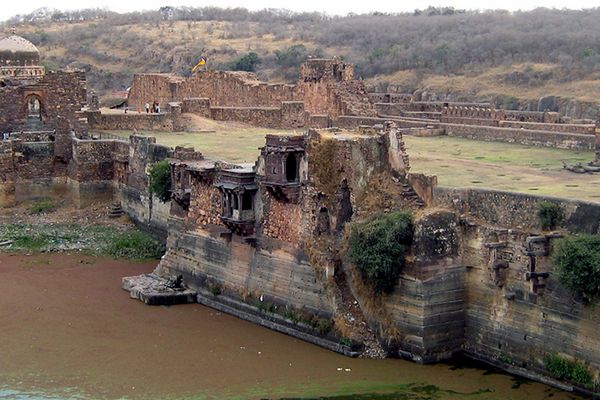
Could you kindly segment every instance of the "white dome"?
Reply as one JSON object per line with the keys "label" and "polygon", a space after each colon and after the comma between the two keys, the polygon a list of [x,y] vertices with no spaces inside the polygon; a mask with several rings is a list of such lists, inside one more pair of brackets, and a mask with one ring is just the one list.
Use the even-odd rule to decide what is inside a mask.
{"label": "white dome", "polygon": [[27,40],[17,35],[14,34],[0,40],[0,52],[25,53],[39,53],[39,51],[34,44]]}

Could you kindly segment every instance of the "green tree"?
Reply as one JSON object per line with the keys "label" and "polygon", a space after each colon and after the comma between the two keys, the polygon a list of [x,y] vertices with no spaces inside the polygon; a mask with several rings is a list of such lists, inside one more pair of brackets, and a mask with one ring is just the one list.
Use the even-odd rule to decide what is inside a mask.
{"label": "green tree", "polygon": [[249,52],[249,53],[239,58],[232,61],[229,66],[231,70],[238,71],[256,72],[256,67],[262,62],[257,53],[253,52]]}
{"label": "green tree", "polygon": [[600,235],[577,235],[564,238],[559,243],[553,258],[554,264],[558,269],[559,279],[562,284],[575,293],[583,297],[586,302],[590,302],[600,297]]}
{"label": "green tree", "polygon": [[394,212],[387,214],[376,214],[365,222],[352,224],[349,240],[347,256],[357,267],[364,281],[371,285],[376,293],[392,291],[405,263],[405,254],[412,241],[412,219],[409,213],[403,212]]}
{"label": "green tree", "polygon": [[149,168],[150,182],[149,188],[151,193],[155,194],[162,202],[166,202],[170,200],[171,196],[171,174],[169,160],[165,159],[154,164]]}

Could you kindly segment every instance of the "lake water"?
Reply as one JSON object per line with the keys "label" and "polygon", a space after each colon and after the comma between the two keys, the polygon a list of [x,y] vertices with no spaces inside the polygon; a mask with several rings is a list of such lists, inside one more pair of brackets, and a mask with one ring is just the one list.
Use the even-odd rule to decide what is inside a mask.
{"label": "lake water", "polygon": [[351,359],[196,304],[167,307],[152,307],[131,299],[120,287],[121,277],[152,271],[156,263],[131,263],[73,255],[42,255],[28,256],[0,254],[0,399],[182,399],[269,398],[404,399],[412,400],[439,399],[573,399],[577,396],[540,384],[523,380],[483,368],[442,364],[424,366],[397,359],[379,360]]}

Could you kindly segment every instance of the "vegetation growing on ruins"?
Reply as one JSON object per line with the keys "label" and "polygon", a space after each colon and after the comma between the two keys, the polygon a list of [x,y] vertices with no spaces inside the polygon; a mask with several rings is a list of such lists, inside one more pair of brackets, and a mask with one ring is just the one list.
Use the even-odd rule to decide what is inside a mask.
{"label": "vegetation growing on ruins", "polygon": [[8,224],[0,226],[0,242],[2,246],[0,250],[15,252],[45,252],[68,251],[81,251],[94,255],[139,260],[160,258],[164,253],[164,245],[146,234],[135,229],[121,230],[111,226],[95,225],[88,226],[65,224]]}
{"label": "vegetation growing on ruins", "polygon": [[564,238],[560,241],[554,255],[553,261],[558,270],[560,282],[566,287],[581,297],[587,302],[591,302],[600,298],[600,235],[575,235]]}
{"label": "vegetation growing on ruins", "polygon": [[378,293],[392,291],[400,274],[405,262],[405,255],[412,241],[412,219],[410,213],[398,211],[387,214],[377,214],[362,222],[351,223],[347,256],[357,267],[363,279]]}
{"label": "vegetation growing on ruins", "polygon": [[554,202],[545,200],[539,203],[538,216],[541,223],[542,229],[547,230],[555,229],[562,221],[563,217],[563,211],[560,205]]}
{"label": "vegetation growing on ruins", "polygon": [[551,353],[545,357],[544,362],[547,371],[559,379],[568,381],[585,388],[592,390],[597,389],[598,383],[593,381],[594,379],[591,373],[585,364],[576,360],[569,360],[555,353]]}
{"label": "vegetation growing on ruins", "polygon": [[171,175],[169,161],[167,158],[152,165],[149,169],[150,182],[149,187],[150,191],[154,194],[163,202],[169,201],[171,197]]}

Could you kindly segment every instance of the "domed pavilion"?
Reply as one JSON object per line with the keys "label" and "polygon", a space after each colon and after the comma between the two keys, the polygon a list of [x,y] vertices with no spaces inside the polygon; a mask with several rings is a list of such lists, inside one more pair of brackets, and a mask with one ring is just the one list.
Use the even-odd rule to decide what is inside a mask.
{"label": "domed pavilion", "polygon": [[40,65],[40,54],[36,46],[21,36],[17,36],[13,27],[13,32],[10,36],[0,39],[0,78],[6,78],[29,79],[41,77],[44,75],[44,67]]}

